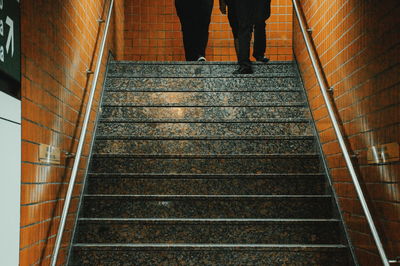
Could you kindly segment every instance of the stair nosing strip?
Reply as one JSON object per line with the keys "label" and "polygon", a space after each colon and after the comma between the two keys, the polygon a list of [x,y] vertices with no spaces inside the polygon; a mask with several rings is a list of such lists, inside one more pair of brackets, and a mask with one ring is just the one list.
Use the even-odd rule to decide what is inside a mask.
{"label": "stair nosing strip", "polygon": [[145,75],[141,76],[139,72],[137,76],[120,76],[109,74],[108,78],[113,79],[111,78],[128,79],[170,79],[174,78],[187,79],[197,78],[206,79],[218,79],[222,78],[231,79],[243,79],[266,78],[278,78],[276,79],[298,78],[298,74],[276,73],[263,73],[247,75],[243,76],[244,75],[224,74],[201,73],[197,74],[195,73],[187,75],[188,74],[174,74],[163,76],[163,74],[152,74],[148,76]]}
{"label": "stair nosing strip", "polygon": [[105,93],[111,92],[112,93],[125,92],[129,92],[152,93],[162,93],[166,92],[177,93],[201,93],[214,92],[218,93],[219,92],[223,93],[228,92],[250,92],[248,93],[255,92],[261,93],[278,92],[305,92],[300,89],[294,89],[298,87],[281,87],[277,89],[273,87],[265,87],[264,90],[247,90],[245,91],[240,89],[236,90],[229,88],[225,90],[218,89],[214,90],[204,89],[180,89],[158,88],[144,88],[126,87],[123,89],[114,89],[114,87],[109,85],[105,85]]}
{"label": "stair nosing strip", "polygon": [[210,107],[210,108],[214,107],[227,108],[239,108],[252,107],[256,108],[271,107],[307,107],[307,104],[304,102],[292,102],[294,104],[281,102],[264,104],[250,104],[246,105],[240,104],[213,104],[215,105],[205,104],[201,105],[201,104],[196,105],[192,104],[183,104],[179,103],[173,104],[175,103],[165,104],[115,104],[104,102],[101,107],[123,107],[146,108],[150,108],[148,107],[157,108],[166,108],[170,107],[177,108],[205,108]]}
{"label": "stair nosing strip", "polygon": [[216,120],[185,120],[181,119],[171,120],[153,120],[145,119],[141,120],[131,119],[99,119],[99,123],[108,123],[123,124],[127,123],[132,124],[140,124],[144,123],[151,124],[155,124],[159,123],[160,124],[164,123],[177,124],[183,123],[198,124],[256,124],[261,124],[284,123],[310,123],[310,119],[306,118],[302,119],[297,118],[295,119],[280,119],[258,120]]}
{"label": "stair nosing strip", "polygon": [[184,89],[178,90],[180,89],[172,90],[163,90],[158,88],[150,89],[152,88],[145,89],[141,88],[137,90],[127,90],[119,89],[113,90],[109,87],[107,87],[107,92],[115,92],[136,93],[136,92],[143,93],[151,92],[154,93],[187,93],[185,92],[192,93],[208,93],[206,92],[215,93],[252,93],[254,92],[258,93],[281,92],[303,92],[303,90],[299,89],[293,89],[298,87],[277,87],[279,88],[271,87],[266,87],[264,88],[268,90],[211,90],[202,90]]}
{"label": "stair nosing strip", "polygon": [[117,78],[123,78],[128,79],[139,78],[144,79],[142,78],[153,79],[173,79],[178,78],[182,79],[189,78],[187,79],[196,78],[206,78],[217,79],[222,78],[226,79],[237,78],[243,79],[242,78],[248,79],[253,78],[280,78],[284,79],[291,78],[298,78],[297,74],[291,75],[284,73],[264,73],[254,74],[244,77],[236,75],[222,74],[203,73],[195,74],[197,73],[189,74],[180,74],[182,73],[168,75],[162,74],[151,74],[147,75],[142,72],[138,72],[136,75],[132,75],[128,74],[124,75],[119,75],[109,74],[108,79]]}
{"label": "stair nosing strip", "polygon": [[286,218],[278,219],[274,218],[270,219],[238,218],[227,219],[225,218],[218,218],[214,219],[210,218],[79,218],[78,221],[96,221],[125,222],[177,222],[182,223],[189,222],[187,223],[194,222],[202,222],[206,223],[211,222],[221,222],[221,223],[225,222],[229,223],[230,222],[234,223],[241,222],[257,222],[261,223],[266,222],[264,223],[275,222],[282,222],[286,223],[293,222],[311,222],[309,223],[316,222],[340,222],[340,219],[313,219],[309,218],[301,219],[296,219]]}
{"label": "stair nosing strip", "polygon": [[283,140],[281,139],[289,140],[296,140],[307,139],[311,140],[311,139],[315,140],[315,135],[289,135],[285,136],[283,135],[275,136],[271,135],[247,136],[223,136],[225,135],[217,136],[209,136],[205,135],[199,136],[176,136],[178,135],[172,136],[143,136],[121,135],[97,135],[95,140],[113,140],[117,139],[124,140],[273,140]]}
{"label": "stair nosing strip", "polygon": [[188,177],[199,178],[199,177],[203,178],[207,177],[212,178],[222,178],[235,177],[239,178],[244,176],[254,178],[252,177],[259,178],[281,177],[283,176],[292,178],[300,176],[307,177],[311,176],[314,177],[318,177],[325,176],[325,173],[300,173],[292,174],[288,173],[284,174],[280,174],[276,173],[272,174],[189,174],[191,173],[185,174],[165,174],[131,173],[93,173],[89,172],[88,175],[91,176],[108,176],[125,177],[129,177],[133,176],[141,178],[147,177],[148,178],[159,178],[163,177],[172,178],[177,178]]}
{"label": "stair nosing strip", "polygon": [[187,248],[299,248],[303,249],[304,248],[347,248],[347,246],[342,244],[121,244],[123,243],[115,244],[110,244],[94,243],[90,244],[76,243],[72,246],[77,247],[119,247],[124,248],[122,247],[141,248],[152,248],[150,247],[159,248],[172,248],[176,247]]}
{"label": "stair nosing strip", "polygon": [[[200,65],[198,66],[205,65],[230,65],[237,66],[237,62],[227,61],[204,61],[200,62],[196,61],[141,61],[121,60],[114,60],[109,62],[112,64],[120,64],[141,65]],[[286,61],[278,60],[272,60],[268,62],[268,65],[293,65],[295,61],[290,61],[284,60]],[[253,62],[253,64],[261,65],[265,65],[265,63],[259,62]]]}
{"label": "stair nosing strip", "polygon": [[163,198],[170,198],[193,199],[214,199],[212,198],[219,199],[251,199],[258,198],[256,199],[285,198],[331,198],[331,195],[150,195],[116,194],[85,194],[84,197],[99,197],[110,198],[114,197],[127,198],[148,198],[152,199]]}
{"label": "stair nosing strip", "polygon": [[150,158],[155,158],[178,159],[219,159],[217,158],[226,159],[241,159],[246,158],[244,159],[258,158],[262,159],[263,158],[297,158],[301,157],[308,158],[319,158],[319,153],[313,153],[291,154],[129,154],[107,153],[93,153],[92,156],[94,158],[141,158],[145,159]]}

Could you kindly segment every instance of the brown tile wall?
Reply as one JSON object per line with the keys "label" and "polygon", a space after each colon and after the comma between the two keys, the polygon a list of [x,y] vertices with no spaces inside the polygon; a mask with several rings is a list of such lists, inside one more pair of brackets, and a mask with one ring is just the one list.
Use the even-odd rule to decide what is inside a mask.
{"label": "brown tile wall", "polygon": [[[124,60],[147,61],[179,61],[184,60],[184,52],[179,20],[177,16],[174,4],[174,0],[125,0],[125,48]],[[272,14],[267,24],[267,49],[266,54],[272,60],[276,60],[289,61],[293,60],[292,51],[292,6],[290,0],[272,0]],[[236,61],[236,57],[233,45],[233,38],[226,15],[220,14],[218,0],[215,0],[211,23],[208,47],[206,56],[209,61]]]}
{"label": "brown tile wall", "polygon": [[[400,143],[400,2],[396,0],[370,1],[358,0],[324,0],[318,1],[302,0],[301,4],[309,25],[313,30],[312,34],[329,86],[334,87],[334,102],[336,106],[352,151],[357,155],[356,167],[371,208],[386,250],[389,257],[400,256],[400,162],[377,165],[369,165],[366,159],[368,146],[395,142]],[[335,188],[350,236],[361,265],[381,265],[375,246],[340,150],[323,102],[298,25],[294,23],[294,52],[297,59],[324,150],[331,172]]]}
{"label": "brown tile wall", "polygon": [[[25,0],[21,2],[22,64],[22,169],[20,265],[48,265],[54,242],[67,186],[71,171],[72,161],[66,158],[65,152],[75,153],[83,118],[82,109],[86,107],[88,92],[92,84],[93,75],[86,76],[86,69],[94,70],[105,23],[100,28],[96,20],[107,15],[102,10],[108,10],[109,0]],[[60,264],[64,261],[78,202],[82,179],[86,166],[90,140],[93,132],[93,124],[96,114],[101,87],[105,75],[101,74],[92,112],[90,124],[75,191],[71,206],[63,242],[64,249],[60,253]],[[124,21],[123,0],[116,0],[109,39],[103,59],[101,73],[105,72],[105,65],[109,49],[118,57],[123,51],[123,25]],[[38,150],[41,143],[59,147],[62,151],[61,165],[41,164],[38,159]]]}

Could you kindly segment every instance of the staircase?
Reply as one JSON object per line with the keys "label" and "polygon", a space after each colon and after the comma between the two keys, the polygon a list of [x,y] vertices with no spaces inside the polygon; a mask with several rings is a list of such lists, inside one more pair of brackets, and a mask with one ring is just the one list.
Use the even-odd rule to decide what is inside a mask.
{"label": "staircase", "polygon": [[70,265],[342,265],[353,265],[348,245],[323,166],[304,93],[294,63],[273,63],[265,65],[255,64],[255,74],[242,76],[230,75],[237,65],[225,63],[146,63],[112,62],[109,66],[104,97],[85,194],[73,245]]}

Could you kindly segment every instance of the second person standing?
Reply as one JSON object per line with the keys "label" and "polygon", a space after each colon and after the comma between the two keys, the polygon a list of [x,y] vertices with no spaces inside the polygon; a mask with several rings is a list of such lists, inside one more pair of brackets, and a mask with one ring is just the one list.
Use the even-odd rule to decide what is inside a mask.
{"label": "second person standing", "polygon": [[205,57],[207,44],[208,42],[209,28],[214,0],[175,0],[175,5],[177,13],[181,23],[186,61],[206,61]]}

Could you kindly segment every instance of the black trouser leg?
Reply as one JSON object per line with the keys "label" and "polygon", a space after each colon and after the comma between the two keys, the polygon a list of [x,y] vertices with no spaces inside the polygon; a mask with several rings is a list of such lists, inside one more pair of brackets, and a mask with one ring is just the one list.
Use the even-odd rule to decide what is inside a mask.
{"label": "black trouser leg", "polygon": [[175,5],[177,13],[181,23],[181,27],[182,31],[185,53],[185,57],[187,61],[192,61],[197,60],[196,50],[195,46],[196,41],[194,37],[195,37],[196,26],[195,22],[196,22],[193,18],[194,14],[196,13],[192,11],[196,8],[192,1],[184,0],[175,0]]}
{"label": "black trouser leg", "polygon": [[250,55],[250,42],[255,20],[255,14],[256,4],[258,0],[240,0],[236,2],[236,7],[237,15],[239,23],[238,37],[239,43],[239,62],[240,66],[247,68],[251,68]]}
{"label": "black trouser leg", "polygon": [[209,35],[209,27],[211,20],[211,15],[213,7],[214,1],[212,0],[185,0],[188,1],[199,1],[199,5],[197,11],[197,30],[195,31],[196,43],[196,49],[197,57],[204,56],[205,56],[206,52],[206,48],[208,43]]}
{"label": "black trouser leg", "polygon": [[265,53],[266,47],[266,38],[265,25],[266,27],[265,21],[269,18],[270,14],[270,6],[271,0],[258,0],[256,9],[256,13],[255,17],[256,19],[254,29],[254,43],[253,56],[256,58],[263,58]]}
{"label": "black trouser leg", "polygon": [[264,21],[260,21],[262,22],[257,22],[254,27],[254,42],[253,57],[256,58],[263,58],[265,53],[266,47],[266,36],[265,27],[266,25]]}
{"label": "black trouser leg", "polygon": [[228,0],[226,1],[228,8],[228,20],[233,33],[234,39],[238,39],[238,36],[239,24],[237,15],[236,4],[235,2],[238,0]]}
{"label": "black trouser leg", "polygon": [[208,34],[209,26],[211,19],[211,14],[213,6],[213,0],[175,0],[175,5],[177,12],[179,18],[181,23],[183,36],[183,40],[185,51],[185,56],[187,61],[193,61],[197,60],[201,56],[205,56],[205,52],[208,41]]}
{"label": "black trouser leg", "polygon": [[239,45],[238,36],[239,24],[237,14],[235,1],[238,1],[236,0],[226,0],[226,3],[228,7],[228,19],[234,38],[234,45],[237,58],[239,61]]}

